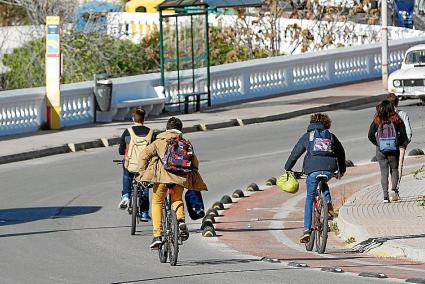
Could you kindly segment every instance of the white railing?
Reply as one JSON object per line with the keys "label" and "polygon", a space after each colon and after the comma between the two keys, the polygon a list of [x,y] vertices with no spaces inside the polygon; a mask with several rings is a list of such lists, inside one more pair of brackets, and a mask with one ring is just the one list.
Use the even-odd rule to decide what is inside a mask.
{"label": "white railing", "polygon": [[[381,46],[377,44],[367,46],[335,49],[312,53],[253,60],[250,61],[211,67],[211,76],[212,105],[216,105],[296,91],[300,91],[351,82],[374,79],[381,77]],[[403,59],[405,51],[413,45],[425,42],[425,37],[415,39],[391,42],[389,46],[389,68],[391,73],[399,68]],[[178,102],[177,86],[166,89],[167,102],[172,103]],[[197,86],[198,90],[205,90],[205,84],[202,80]]]}
{"label": "white railing", "polygon": [[44,88],[36,88],[32,89],[24,89],[0,92],[0,136],[36,131],[40,129],[45,121],[46,114],[45,113],[46,106],[44,92]]}
{"label": "white railing", "polygon": [[[365,80],[376,79],[381,76],[381,47],[377,44],[367,46],[335,49],[313,53],[254,60],[243,62],[211,67],[211,86],[212,104],[217,105],[297,91],[303,91],[311,89]],[[110,112],[98,114],[98,119],[105,121],[128,118],[134,108],[138,106],[143,106],[153,114],[158,114],[166,102],[174,102],[178,101],[176,90],[172,88],[167,88],[165,99],[156,88],[160,83],[160,75],[157,73],[113,79],[113,93],[112,108]],[[45,108],[44,88],[34,88],[0,92],[0,136],[32,131],[36,130],[43,126],[46,117]],[[92,82],[84,82],[62,86],[62,125],[66,127],[93,122],[94,109],[93,105]],[[413,39],[389,42],[389,60],[390,72],[398,69],[401,64],[405,51],[411,46],[425,42],[425,37]],[[198,90],[205,90],[205,81],[200,81],[197,86]]]}
{"label": "white railing", "polygon": [[94,120],[94,110],[93,87],[93,82],[84,82],[80,83],[68,84],[61,86],[61,127],[67,127],[84,124],[92,123]]}
{"label": "white railing", "polygon": [[[6,91],[0,92],[0,136],[37,131],[45,125],[47,121],[46,111],[45,88],[33,88],[29,89],[23,89]],[[162,96],[160,98],[155,90],[154,86],[159,84],[158,74],[150,75],[144,75],[113,79],[113,89],[111,111],[102,113],[98,111],[97,121],[110,122],[117,119],[123,120],[129,118],[134,108],[141,106],[145,108],[147,114],[156,115],[162,112],[165,100]],[[68,127],[86,124],[93,123],[94,119],[94,107],[93,84],[92,81],[61,85],[61,127]]]}

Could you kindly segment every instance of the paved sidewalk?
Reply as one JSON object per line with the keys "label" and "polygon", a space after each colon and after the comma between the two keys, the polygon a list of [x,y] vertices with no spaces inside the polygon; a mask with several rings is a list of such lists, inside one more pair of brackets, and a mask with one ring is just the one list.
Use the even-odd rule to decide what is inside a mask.
{"label": "paved sidewalk", "polygon": [[403,178],[400,187],[400,191],[401,201],[388,204],[383,204],[383,193],[380,185],[369,187],[353,195],[341,208],[339,212],[338,225],[343,239],[354,237],[358,244],[352,249],[371,253],[379,256],[402,257],[425,262],[425,206],[418,206],[418,196],[425,196],[424,176],[416,177],[410,175]]}
{"label": "paved sidewalk", "polygon": [[[289,95],[268,99],[215,108],[198,113],[183,115],[176,115],[184,122],[185,132],[190,132],[237,126],[244,124],[259,123],[286,119],[318,111],[326,111],[354,107],[380,101],[383,93],[380,80],[360,83]],[[54,131],[40,131],[36,133],[5,137],[0,137],[0,164],[44,156],[57,154],[97,147],[101,147],[116,144],[120,135],[131,124],[123,122],[121,123],[97,124],[82,126],[77,128]],[[163,129],[169,116],[164,116],[148,118],[146,124],[153,128]]]}

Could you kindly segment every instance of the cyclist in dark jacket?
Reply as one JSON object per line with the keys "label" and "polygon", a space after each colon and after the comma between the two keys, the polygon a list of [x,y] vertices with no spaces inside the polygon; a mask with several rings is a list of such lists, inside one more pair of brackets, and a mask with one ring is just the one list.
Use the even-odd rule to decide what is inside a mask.
{"label": "cyclist in dark jacket", "polygon": [[[409,139],[406,132],[405,124],[397,113],[392,103],[388,100],[384,100],[376,107],[377,111],[369,129],[368,138],[376,147],[376,157],[380,167],[381,175],[381,182],[384,198],[384,203],[388,203],[391,201],[397,201],[400,199],[398,190],[399,176],[399,168],[400,157],[404,157],[404,152],[409,142]],[[380,149],[376,137],[379,125],[383,123],[393,123],[395,128],[397,137],[396,138],[397,142],[396,144],[397,150],[383,153]],[[388,179],[390,170],[391,172],[391,177],[392,193],[389,197],[388,186],[389,184]]]}
{"label": "cyclist in dark jacket", "polygon": [[[330,179],[338,172],[340,178],[345,174],[346,169],[345,160],[345,152],[343,146],[334,134],[330,133],[331,137],[327,142],[332,145],[326,154],[317,155],[312,152],[317,150],[312,145],[316,133],[325,133],[331,126],[331,120],[327,114],[318,113],[311,115],[309,127],[306,132],[299,140],[293,149],[285,165],[285,171],[291,171],[299,158],[307,151],[304,158],[303,171],[307,176],[306,182],[307,190],[304,213],[304,231],[299,241],[305,243],[309,241],[311,229],[312,218],[313,200],[318,181],[315,179],[319,175],[326,175]],[[333,208],[329,188],[326,184],[324,187],[325,197],[328,203],[328,209],[331,218],[333,214]]]}

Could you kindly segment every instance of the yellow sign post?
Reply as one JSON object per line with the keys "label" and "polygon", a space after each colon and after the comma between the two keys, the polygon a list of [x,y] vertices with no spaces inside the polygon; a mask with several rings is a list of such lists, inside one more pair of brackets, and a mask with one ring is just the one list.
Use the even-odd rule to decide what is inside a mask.
{"label": "yellow sign post", "polygon": [[56,16],[46,16],[46,62],[45,66],[46,72],[46,85],[47,119],[49,129],[60,129],[60,78],[61,62],[60,39],[60,17]]}

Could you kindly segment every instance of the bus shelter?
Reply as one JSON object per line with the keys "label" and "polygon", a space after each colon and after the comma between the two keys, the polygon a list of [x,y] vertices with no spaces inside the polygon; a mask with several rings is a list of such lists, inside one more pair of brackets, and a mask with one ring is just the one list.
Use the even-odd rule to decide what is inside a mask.
{"label": "bus shelter", "polygon": [[166,0],[157,7],[159,12],[160,20],[160,54],[161,82],[166,100],[166,107],[173,110],[181,110],[184,105],[184,112],[188,113],[190,108],[200,111],[202,105],[211,106],[210,66],[209,49],[209,30],[208,13],[217,11],[217,9],[261,6],[264,0]]}

